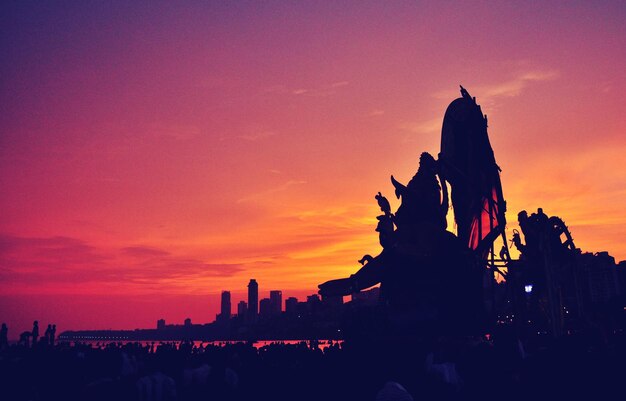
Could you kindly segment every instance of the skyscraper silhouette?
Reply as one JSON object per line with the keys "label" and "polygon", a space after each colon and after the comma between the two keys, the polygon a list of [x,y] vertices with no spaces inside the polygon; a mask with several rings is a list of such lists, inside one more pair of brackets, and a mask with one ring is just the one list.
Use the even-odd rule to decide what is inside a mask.
{"label": "skyscraper silhouette", "polygon": [[258,284],[255,279],[251,279],[248,285],[248,317],[250,322],[256,322],[258,317]]}
{"label": "skyscraper silhouette", "polygon": [[247,303],[243,300],[238,303],[237,312],[238,317],[243,318],[245,318],[247,313]]}
{"label": "skyscraper silhouette", "polygon": [[267,319],[270,315],[271,317],[272,313],[271,302],[269,298],[264,298],[260,300],[259,305],[259,318],[262,319]]}
{"label": "skyscraper silhouette", "polygon": [[298,302],[297,298],[294,297],[290,297],[286,299],[285,306],[285,312],[288,314],[294,314],[297,312]]}
{"label": "skyscraper silhouette", "polygon": [[270,292],[270,311],[272,315],[279,315],[282,311],[282,291],[274,290]]}
{"label": "skyscraper silhouette", "polygon": [[230,318],[231,316],[231,296],[230,291],[222,291],[221,300],[221,319],[226,320]]}

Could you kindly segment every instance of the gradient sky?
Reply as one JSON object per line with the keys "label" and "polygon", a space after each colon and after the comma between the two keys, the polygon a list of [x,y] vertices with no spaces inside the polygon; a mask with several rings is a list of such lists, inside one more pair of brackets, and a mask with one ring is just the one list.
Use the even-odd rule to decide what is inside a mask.
{"label": "gradient sky", "polygon": [[7,322],[13,338],[38,319],[43,326],[55,321],[60,329],[153,327],[160,317],[171,323],[212,321],[218,311],[220,290],[232,290],[234,304],[243,298],[248,279],[257,278],[262,298],[272,289],[283,289],[283,298],[314,293],[319,282],[353,273],[362,254],[379,252],[374,194],[381,190],[397,208],[388,175],[407,182],[415,172],[421,151],[438,152],[443,113],[463,83],[489,116],[489,131],[508,204],[509,237],[519,210],[540,208],[567,221],[578,247],[591,252],[607,250],[618,260],[626,259],[626,120],[623,112],[626,89],[626,4],[622,2],[446,2],[274,2],[214,1],[177,5],[170,2],[17,2],[0,5],[0,320]]}

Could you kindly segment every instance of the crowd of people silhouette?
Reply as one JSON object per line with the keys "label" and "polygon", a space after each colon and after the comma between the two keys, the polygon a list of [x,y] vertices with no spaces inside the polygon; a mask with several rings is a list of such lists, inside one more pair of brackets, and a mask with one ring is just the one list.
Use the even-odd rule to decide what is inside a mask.
{"label": "crowd of people silhouette", "polygon": [[[32,330],[22,332],[19,337],[19,343],[27,347],[31,346],[34,347],[41,345],[47,345],[54,346],[56,339],[56,324],[48,324],[43,336],[40,339],[39,328],[39,322],[34,320]],[[0,331],[0,347],[8,345],[8,328],[6,323],[2,323],[2,327]]]}
{"label": "crowd of people silhouette", "polygon": [[444,355],[436,349],[428,351],[409,365],[398,365],[397,353],[389,353],[389,349],[403,345],[370,343],[367,353],[360,344],[333,342],[322,348],[317,340],[292,344],[277,342],[258,348],[249,343],[203,344],[188,341],[155,343],[59,343],[38,347],[15,343],[0,349],[0,397],[4,400],[123,400],[157,401],[174,400],[382,400],[485,400],[506,398],[515,400],[574,399],[584,396],[597,400],[620,390],[622,376],[626,373],[626,336],[617,332],[608,343],[601,336],[588,333],[555,340],[546,335],[523,345],[508,327],[500,327],[488,336],[469,343],[456,343],[456,347],[445,346],[445,352],[457,355]]}

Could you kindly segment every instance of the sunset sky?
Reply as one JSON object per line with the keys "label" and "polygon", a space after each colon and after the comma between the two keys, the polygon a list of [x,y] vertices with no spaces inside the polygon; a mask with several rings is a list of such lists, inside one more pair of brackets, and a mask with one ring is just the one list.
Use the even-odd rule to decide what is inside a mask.
{"label": "sunset sky", "polygon": [[547,214],[561,216],[570,228],[577,246],[588,252],[609,251],[618,261],[626,258],[626,117],[626,3],[622,1],[572,2],[383,2],[231,1],[193,2],[34,2],[21,1],[0,5],[0,320],[8,324],[10,338],[31,327],[34,319],[66,329],[154,327],[158,318],[177,324],[189,316],[195,324],[214,320],[221,290],[232,290],[234,304],[243,298],[249,278],[258,279],[261,299],[274,289],[283,290],[283,298],[316,293],[318,283],[354,273],[363,254],[378,254],[376,191],[382,191],[397,208],[389,174],[405,182],[416,172],[420,152],[439,153],[441,123],[446,106],[459,95],[458,84],[465,86],[489,117],[489,132],[508,205],[508,236],[516,226],[517,211],[543,207]]}

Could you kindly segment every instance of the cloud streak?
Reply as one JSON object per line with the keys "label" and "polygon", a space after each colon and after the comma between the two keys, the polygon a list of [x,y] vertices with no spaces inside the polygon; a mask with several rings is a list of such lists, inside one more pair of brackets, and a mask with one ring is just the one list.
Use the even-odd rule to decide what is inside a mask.
{"label": "cloud streak", "polygon": [[240,135],[239,137],[247,141],[254,142],[262,140],[273,137],[277,135],[275,132],[269,131],[258,131],[260,132],[256,132],[248,134]]}
{"label": "cloud streak", "polygon": [[[473,85],[467,88],[471,94],[480,94],[480,99],[484,101],[486,99],[493,99],[509,97],[515,97],[519,96],[532,85],[541,82],[546,82],[558,79],[560,75],[559,71],[553,70],[531,69],[533,70],[522,71],[512,74],[510,78],[505,80],[501,80],[497,82]],[[439,99],[449,99],[451,94],[450,89],[436,91],[432,97]]]}
{"label": "cloud streak", "polygon": [[517,74],[514,78],[506,81],[484,86],[477,86],[476,91],[481,93],[481,97],[489,98],[504,97],[514,97],[518,96],[530,85],[537,82],[551,81],[559,77],[558,71],[552,70],[546,71],[530,71]]}
{"label": "cloud streak", "polygon": [[19,291],[20,286],[37,286],[44,290],[51,286],[68,289],[75,285],[75,291],[82,292],[81,286],[86,285],[93,291],[99,291],[98,284],[108,289],[115,288],[119,291],[155,289],[164,284],[170,288],[183,286],[193,280],[202,280],[219,277],[229,277],[243,270],[245,265],[238,263],[208,263],[200,259],[174,254],[162,249],[143,246],[132,246],[108,249],[90,245],[78,239],[66,237],[34,238],[5,235],[0,235],[0,276],[2,280],[0,287],[5,291]]}
{"label": "cloud streak", "polygon": [[274,194],[288,190],[291,186],[303,185],[307,183],[307,181],[299,180],[290,180],[279,186],[263,191],[251,194],[237,200],[237,203],[243,203],[252,201],[256,201],[270,198]]}
{"label": "cloud streak", "polygon": [[404,122],[399,125],[399,128],[403,130],[418,134],[429,134],[438,132],[441,130],[442,122],[442,118],[436,118],[421,122]]}

